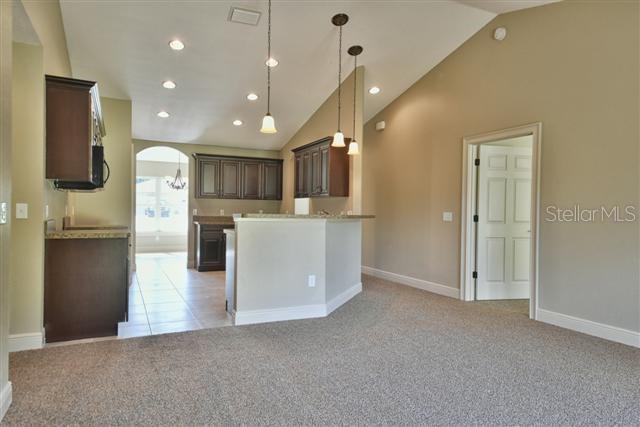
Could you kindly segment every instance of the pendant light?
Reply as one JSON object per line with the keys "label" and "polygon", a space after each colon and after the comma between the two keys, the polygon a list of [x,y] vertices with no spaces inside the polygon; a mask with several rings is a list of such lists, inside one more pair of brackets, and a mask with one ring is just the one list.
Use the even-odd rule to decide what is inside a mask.
{"label": "pendant light", "polygon": [[348,150],[348,155],[359,155],[359,149],[358,144],[356,140],[356,108],[357,86],[357,56],[362,53],[363,49],[362,46],[357,45],[351,46],[348,50],[349,55],[354,57],[354,77],[353,106],[353,129],[352,138]]}
{"label": "pendant light", "polygon": [[181,190],[185,188],[186,184],[186,183],[182,177],[181,170],[181,163],[180,154],[178,154],[178,166],[177,170],[176,175],[173,181],[166,180],[169,187],[175,190]]}
{"label": "pendant light", "polygon": [[267,112],[262,121],[262,126],[260,132],[268,134],[272,134],[277,132],[274,119],[270,112],[270,102],[271,80],[270,73],[271,75],[271,67],[268,62],[272,59],[271,54],[271,0],[269,0],[268,5],[268,60],[266,64],[267,68]]}
{"label": "pendant light", "polygon": [[341,77],[342,33],[342,27],[347,23],[349,19],[348,15],[344,14],[338,14],[332,17],[332,22],[334,25],[339,27],[339,39],[338,84],[338,126],[337,131],[334,135],[332,145],[334,147],[345,147],[344,135],[341,130]]}

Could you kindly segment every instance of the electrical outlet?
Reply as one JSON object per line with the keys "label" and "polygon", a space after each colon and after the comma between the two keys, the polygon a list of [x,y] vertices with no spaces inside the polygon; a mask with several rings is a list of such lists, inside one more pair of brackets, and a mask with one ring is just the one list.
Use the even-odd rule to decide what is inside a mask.
{"label": "electrical outlet", "polygon": [[28,204],[24,203],[16,203],[16,208],[15,215],[16,219],[28,219]]}
{"label": "electrical outlet", "polygon": [[443,212],[443,221],[446,222],[452,222],[453,220],[453,212]]}
{"label": "electrical outlet", "polygon": [[316,283],[316,276],[314,275],[309,275],[308,278],[308,287],[315,287]]}
{"label": "electrical outlet", "polygon": [[224,209],[220,209],[220,216],[224,216],[225,215],[225,211]]}
{"label": "electrical outlet", "polygon": [[193,213],[194,217],[196,215],[198,215],[198,210],[197,209],[193,209]]}
{"label": "electrical outlet", "polygon": [[45,205],[45,209],[44,213],[45,217],[45,221],[47,219],[49,219],[49,205]]}

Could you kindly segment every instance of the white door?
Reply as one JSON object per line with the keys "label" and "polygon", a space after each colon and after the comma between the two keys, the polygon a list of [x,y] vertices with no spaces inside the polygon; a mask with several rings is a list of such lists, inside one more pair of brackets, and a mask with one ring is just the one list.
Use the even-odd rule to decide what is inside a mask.
{"label": "white door", "polygon": [[477,211],[478,216],[477,231],[477,260],[476,264],[477,278],[476,299],[481,300],[508,299],[528,299],[530,292],[530,248],[531,174],[532,150],[531,145],[521,144],[520,146],[480,145],[480,161],[478,178]]}

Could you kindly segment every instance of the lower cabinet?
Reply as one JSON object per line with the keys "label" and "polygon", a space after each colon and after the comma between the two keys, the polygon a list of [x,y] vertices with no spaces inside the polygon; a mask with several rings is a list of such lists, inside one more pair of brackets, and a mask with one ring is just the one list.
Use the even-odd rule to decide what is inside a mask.
{"label": "lower cabinet", "polygon": [[196,234],[195,238],[196,246],[196,269],[199,271],[221,271],[225,270],[226,262],[226,238],[223,230],[226,228],[233,228],[233,225],[210,224],[196,224]]}
{"label": "lower cabinet", "polygon": [[46,343],[118,335],[118,322],[126,321],[128,306],[129,264],[128,266],[129,243],[128,238],[65,238],[45,240],[44,320],[45,338]]}

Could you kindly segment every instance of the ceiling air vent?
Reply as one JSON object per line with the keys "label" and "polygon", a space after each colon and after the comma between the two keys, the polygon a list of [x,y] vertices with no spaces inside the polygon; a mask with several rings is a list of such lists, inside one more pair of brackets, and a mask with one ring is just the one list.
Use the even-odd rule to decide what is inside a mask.
{"label": "ceiling air vent", "polygon": [[231,7],[229,15],[229,21],[232,22],[239,23],[256,26],[258,24],[261,14],[260,12],[236,7]]}

